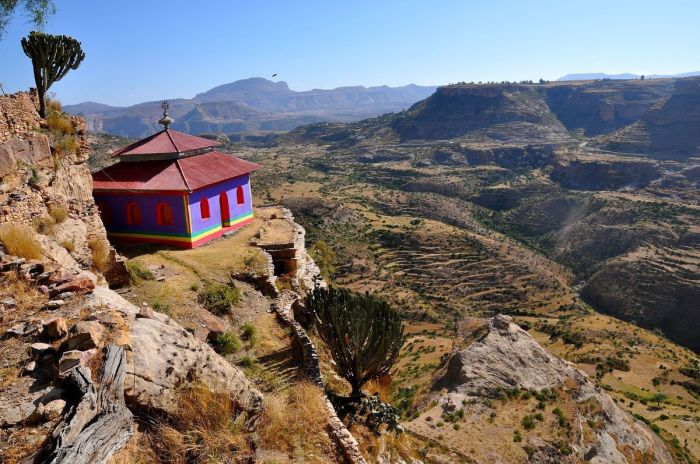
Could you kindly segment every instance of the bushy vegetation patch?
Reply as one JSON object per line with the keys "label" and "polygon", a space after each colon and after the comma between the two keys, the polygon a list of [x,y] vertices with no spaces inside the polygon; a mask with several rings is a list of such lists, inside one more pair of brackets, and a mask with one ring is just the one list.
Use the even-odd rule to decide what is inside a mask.
{"label": "bushy vegetation patch", "polygon": [[241,297],[240,290],[223,283],[207,283],[202,290],[198,291],[198,302],[206,309],[214,314],[221,315],[228,313],[232,305],[239,304]]}
{"label": "bushy vegetation patch", "polygon": [[214,338],[212,343],[216,351],[220,354],[225,356],[233,353],[237,351],[241,348],[241,342],[237,335],[231,331],[229,331],[220,334]]}
{"label": "bushy vegetation patch", "polygon": [[154,274],[142,264],[138,262],[134,261],[127,261],[127,267],[129,274],[131,282],[138,282],[142,280],[154,280],[155,278]]}

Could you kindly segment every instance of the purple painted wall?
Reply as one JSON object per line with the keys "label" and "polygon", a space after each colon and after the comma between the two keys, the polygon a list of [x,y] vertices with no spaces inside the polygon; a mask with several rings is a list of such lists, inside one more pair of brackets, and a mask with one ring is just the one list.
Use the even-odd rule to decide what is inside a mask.
{"label": "purple painted wall", "polygon": [[[106,229],[110,232],[127,232],[142,233],[186,235],[187,231],[183,194],[176,193],[172,194],[132,194],[121,192],[116,192],[112,194],[98,193],[94,194],[95,201],[100,209]],[[157,223],[156,207],[160,202],[168,204],[171,208],[173,215],[173,225],[161,225]],[[133,201],[140,207],[142,223],[137,225],[127,224],[127,205]],[[105,206],[107,211],[101,211]]]}
{"label": "purple painted wall", "polygon": [[[249,178],[248,174],[200,189],[189,194],[189,201],[190,219],[193,235],[197,234],[222,224],[222,217],[220,207],[219,196],[222,191],[226,192],[230,212],[229,217],[233,222],[237,218],[246,214],[252,212],[252,199]],[[208,200],[210,213],[209,219],[203,219],[201,215],[201,211],[200,207],[201,201],[205,196]],[[237,189],[240,185],[243,188],[244,198],[243,204],[238,204],[237,199]]]}

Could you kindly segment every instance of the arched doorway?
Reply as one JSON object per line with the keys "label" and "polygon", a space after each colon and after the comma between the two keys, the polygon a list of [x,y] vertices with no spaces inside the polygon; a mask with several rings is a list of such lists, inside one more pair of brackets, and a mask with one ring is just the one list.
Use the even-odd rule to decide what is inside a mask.
{"label": "arched doorway", "polygon": [[160,225],[173,225],[173,215],[172,208],[168,204],[164,203],[159,203],[156,209],[156,213],[157,223]]}
{"label": "arched doorway", "polygon": [[127,214],[127,225],[140,225],[142,221],[141,216],[141,211],[138,205],[134,202],[130,202],[127,206],[126,212]]}
{"label": "arched doorway", "polygon": [[226,223],[230,222],[230,213],[227,193],[226,191],[222,191],[219,196],[219,201],[221,216],[221,220],[222,224],[226,225]]}

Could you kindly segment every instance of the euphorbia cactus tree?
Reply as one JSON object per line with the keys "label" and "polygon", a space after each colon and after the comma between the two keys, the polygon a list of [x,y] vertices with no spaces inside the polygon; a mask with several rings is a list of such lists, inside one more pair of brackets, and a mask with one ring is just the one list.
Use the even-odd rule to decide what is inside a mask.
{"label": "euphorbia cactus tree", "polygon": [[307,296],[307,307],[316,314],[318,333],[330,350],[339,374],[349,382],[352,388],[351,398],[357,401],[361,398],[361,386],[369,380],[388,374],[398,355],[404,340],[400,314],[386,302],[367,293],[363,294],[355,293],[345,289],[331,288],[327,289],[318,287]]}
{"label": "euphorbia cactus tree", "polygon": [[80,42],[71,37],[63,35],[52,35],[34,31],[21,41],[24,52],[31,59],[40,104],[39,113],[42,118],[46,118],[46,104],[45,100],[46,94],[51,85],[60,80],[71,70],[77,69],[86,56],[82,50]]}

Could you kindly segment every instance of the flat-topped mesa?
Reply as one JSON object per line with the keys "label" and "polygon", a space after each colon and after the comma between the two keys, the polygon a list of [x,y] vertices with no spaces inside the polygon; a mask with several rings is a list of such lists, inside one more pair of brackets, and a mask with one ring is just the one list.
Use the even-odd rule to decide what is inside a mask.
{"label": "flat-topped mesa", "polygon": [[94,197],[110,238],[165,244],[188,248],[196,247],[225,233],[239,228],[253,221],[252,196],[249,174],[261,166],[214,150],[218,142],[170,130],[168,126],[173,120],[167,116],[167,103],[163,103],[164,113],[160,123],[165,126],[163,130],[113,153],[120,162],[93,174]]}

